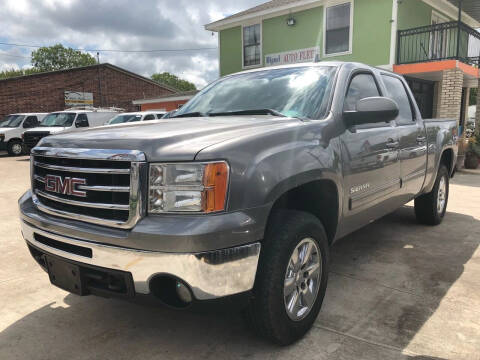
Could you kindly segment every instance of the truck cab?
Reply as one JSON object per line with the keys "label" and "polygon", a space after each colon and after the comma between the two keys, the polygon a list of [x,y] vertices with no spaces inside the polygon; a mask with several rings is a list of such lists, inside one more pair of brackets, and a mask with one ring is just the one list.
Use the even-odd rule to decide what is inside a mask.
{"label": "truck cab", "polygon": [[8,115],[0,121],[0,150],[6,150],[10,156],[18,156],[23,153],[22,134],[28,129],[35,128],[43,119],[48,113],[17,113]]}

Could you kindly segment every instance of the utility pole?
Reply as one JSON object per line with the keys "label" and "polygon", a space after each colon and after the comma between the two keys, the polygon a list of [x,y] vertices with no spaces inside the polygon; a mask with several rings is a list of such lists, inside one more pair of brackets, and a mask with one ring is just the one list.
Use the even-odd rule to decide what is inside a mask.
{"label": "utility pole", "polygon": [[100,64],[99,52],[97,52],[97,64]]}

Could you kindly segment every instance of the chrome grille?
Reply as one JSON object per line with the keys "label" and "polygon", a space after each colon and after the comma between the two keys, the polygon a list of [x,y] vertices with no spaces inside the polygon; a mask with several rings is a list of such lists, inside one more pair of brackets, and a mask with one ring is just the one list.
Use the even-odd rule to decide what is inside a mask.
{"label": "chrome grille", "polygon": [[28,131],[24,133],[24,137],[23,140],[25,144],[28,148],[32,148],[36,146],[39,141],[43,138],[50,135],[50,131]]}
{"label": "chrome grille", "polygon": [[144,214],[143,189],[146,189],[146,165],[144,153],[136,151],[111,150],[68,149],[37,148],[32,149],[31,164],[33,200],[39,209],[50,214],[103,225],[124,228],[131,228]]}

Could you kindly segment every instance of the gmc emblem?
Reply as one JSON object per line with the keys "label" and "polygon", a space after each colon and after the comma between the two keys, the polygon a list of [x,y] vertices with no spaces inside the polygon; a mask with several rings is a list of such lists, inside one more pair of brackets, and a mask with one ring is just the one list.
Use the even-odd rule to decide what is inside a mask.
{"label": "gmc emblem", "polygon": [[86,179],[66,177],[62,179],[62,176],[53,175],[45,175],[45,191],[53,192],[61,194],[74,196],[81,197],[86,197],[86,192],[77,189],[75,185],[86,185]]}

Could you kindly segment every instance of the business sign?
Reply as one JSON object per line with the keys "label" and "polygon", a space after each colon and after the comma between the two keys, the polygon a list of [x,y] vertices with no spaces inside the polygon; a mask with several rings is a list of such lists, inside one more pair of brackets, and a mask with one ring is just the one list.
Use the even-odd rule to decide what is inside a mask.
{"label": "business sign", "polygon": [[65,105],[74,107],[75,106],[93,106],[93,93],[80,92],[70,91],[65,91]]}
{"label": "business sign", "polygon": [[311,48],[301,49],[284,52],[274,54],[270,54],[265,56],[265,66],[273,66],[297,63],[318,61],[320,56],[320,47],[313,47]]}

